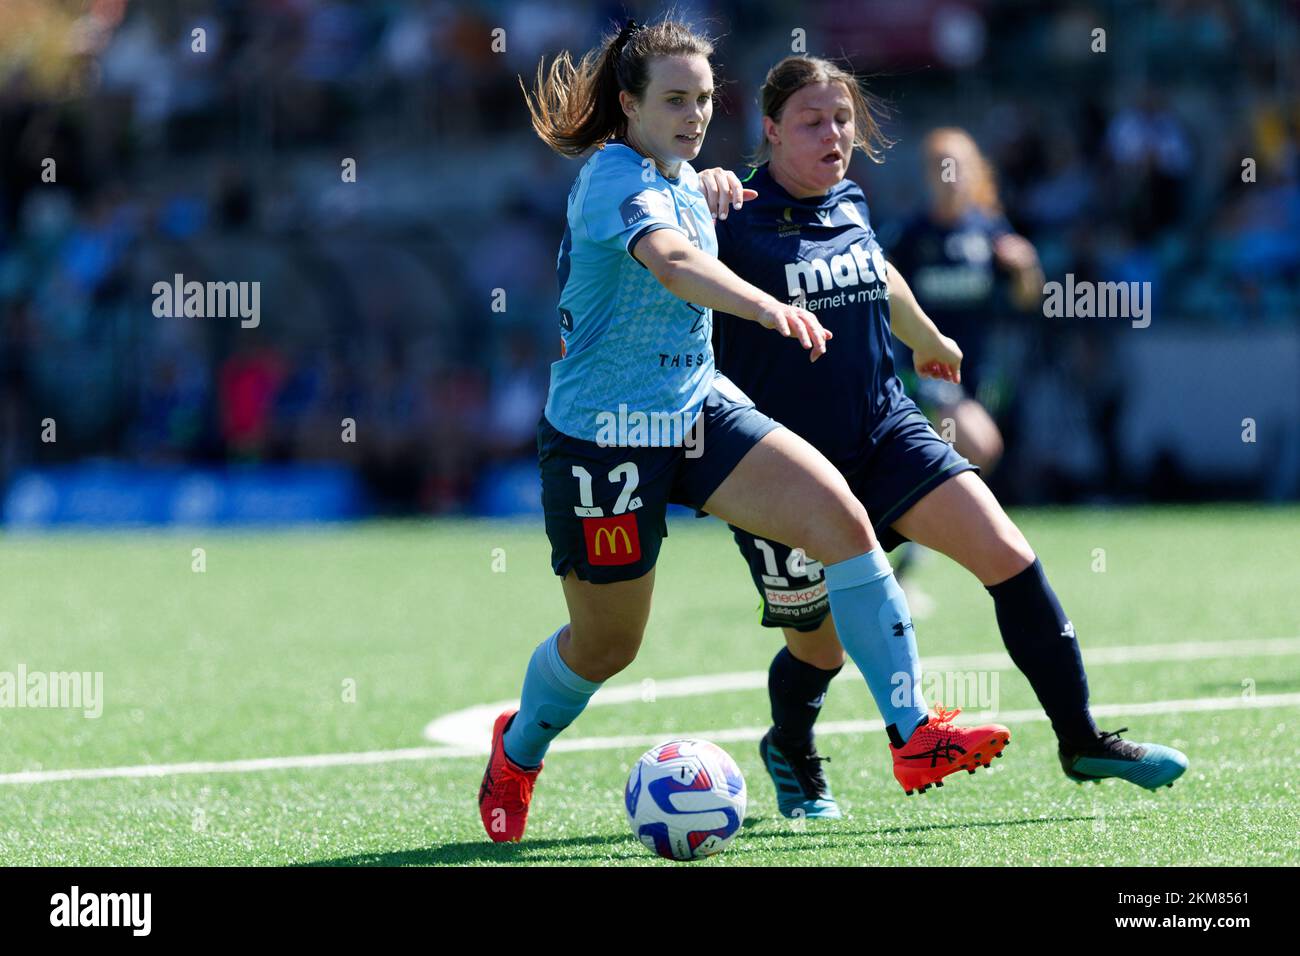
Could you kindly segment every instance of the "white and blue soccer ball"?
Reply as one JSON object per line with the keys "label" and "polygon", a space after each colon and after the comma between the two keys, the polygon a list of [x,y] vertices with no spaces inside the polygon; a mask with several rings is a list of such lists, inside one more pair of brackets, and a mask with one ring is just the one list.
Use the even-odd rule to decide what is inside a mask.
{"label": "white and blue soccer ball", "polygon": [[649,849],[668,859],[694,860],[723,851],[741,829],[748,797],[743,775],[731,756],[715,744],[700,740],[678,738],[650,749],[633,765],[625,790],[625,805],[633,835]]}

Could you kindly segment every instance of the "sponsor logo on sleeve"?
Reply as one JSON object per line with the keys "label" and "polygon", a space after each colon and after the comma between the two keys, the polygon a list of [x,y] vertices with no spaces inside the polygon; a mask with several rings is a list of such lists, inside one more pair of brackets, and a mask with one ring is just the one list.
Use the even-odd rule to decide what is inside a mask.
{"label": "sponsor logo on sleeve", "polygon": [[646,189],[628,197],[621,203],[619,210],[625,227],[630,227],[643,220],[651,218],[676,221],[675,208],[666,190]]}

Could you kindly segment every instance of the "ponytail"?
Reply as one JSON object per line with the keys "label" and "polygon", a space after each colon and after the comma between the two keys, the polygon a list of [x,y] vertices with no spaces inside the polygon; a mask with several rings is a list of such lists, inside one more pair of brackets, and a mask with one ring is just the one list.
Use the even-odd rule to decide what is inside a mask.
{"label": "ponytail", "polygon": [[685,24],[667,19],[651,25],[640,25],[630,18],[618,33],[607,36],[598,47],[587,52],[575,65],[568,51],[561,52],[546,69],[544,59],[539,63],[532,93],[519,81],[535,132],[548,146],[564,156],[577,157],[596,145],[626,134],[628,124],[618,95],[625,90],[638,99],[642,98],[649,83],[651,59],[661,56],[688,55],[712,56],[712,42]]}

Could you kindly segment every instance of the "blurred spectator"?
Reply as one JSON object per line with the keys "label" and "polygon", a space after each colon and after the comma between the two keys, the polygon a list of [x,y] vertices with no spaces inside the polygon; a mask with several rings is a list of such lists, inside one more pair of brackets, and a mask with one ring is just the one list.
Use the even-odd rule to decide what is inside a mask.
{"label": "blurred spectator", "polygon": [[[535,456],[534,432],[557,347],[555,266],[569,188],[580,164],[550,155],[531,133],[518,84],[565,47],[580,56],[623,14],[620,5],[557,0],[354,4],[333,0],[224,0],[198,18],[161,1],[67,3],[10,0],[0,11],[0,482],[24,465],[101,453],[144,461],[344,461],[361,470],[386,510],[465,510],[485,469]],[[1169,322],[1300,324],[1300,13],[1293,2],[1067,0],[1046,10],[998,0],[923,0],[874,8],[836,0],[808,15],[801,3],[714,1],[678,7],[717,37],[720,100],[699,166],[739,166],[759,133],[756,93],[767,67],[789,51],[793,27],[806,28],[809,52],[848,58],[895,107],[887,131],[899,142],[882,167],[854,159],[882,237],[923,198],[915,151],[922,130],[958,122],[990,147],[1010,222],[1038,246],[1047,276],[1151,281]],[[1020,345],[997,372],[1018,495],[1043,499],[1124,493],[1114,428],[1127,394],[1115,342],[1021,319],[1006,330]],[[202,281],[262,281],[264,321],[244,330],[236,318],[155,318],[149,290],[178,273]],[[59,414],[59,445],[42,445],[36,421]],[[1096,25],[1110,31],[1104,58],[1089,45]],[[1243,182],[1241,162],[1256,159],[1256,181]],[[357,160],[356,183],[341,176],[344,158]],[[355,421],[356,442],[343,441],[344,419]],[[42,178],[47,158],[58,163],[54,182]],[[495,289],[505,290],[507,309],[493,310]],[[193,29],[205,30],[205,50],[194,50]]]}

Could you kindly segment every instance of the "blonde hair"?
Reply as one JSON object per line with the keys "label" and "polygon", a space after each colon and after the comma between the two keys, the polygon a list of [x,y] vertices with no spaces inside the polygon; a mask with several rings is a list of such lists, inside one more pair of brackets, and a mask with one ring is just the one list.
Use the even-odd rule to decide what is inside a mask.
{"label": "blonde hair", "polygon": [[921,146],[926,153],[951,156],[956,150],[942,148],[941,144],[946,140],[957,145],[957,150],[965,150],[968,158],[962,164],[962,174],[968,187],[968,195],[972,204],[983,212],[990,214],[1001,214],[1002,210],[994,169],[973,138],[965,129],[958,127],[939,127],[929,131]]}
{"label": "blonde hair", "polygon": [[[762,115],[779,122],[786,103],[793,94],[807,85],[822,83],[843,85],[853,104],[855,127],[854,148],[862,150],[872,162],[884,163],[884,150],[895,144],[883,134],[880,124],[887,112],[882,101],[866,91],[855,74],[824,58],[802,55],[792,55],[783,59],[769,70],[760,93]],[[749,160],[756,165],[771,160],[771,145],[764,134]]]}

